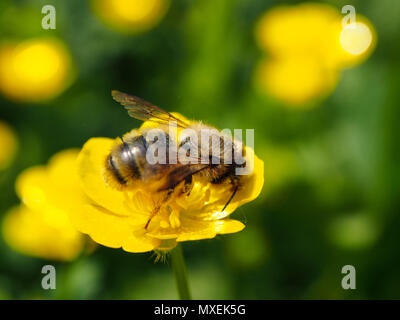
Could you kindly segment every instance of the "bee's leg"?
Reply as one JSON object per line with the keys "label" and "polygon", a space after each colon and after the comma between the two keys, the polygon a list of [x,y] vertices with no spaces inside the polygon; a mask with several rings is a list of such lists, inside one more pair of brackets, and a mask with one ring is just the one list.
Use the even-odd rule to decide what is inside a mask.
{"label": "bee's leg", "polygon": [[146,231],[151,221],[157,214],[161,208],[161,207],[169,198],[172,193],[173,193],[174,189],[172,188],[173,189],[168,189],[167,193],[163,200],[157,205],[151,213],[149,218],[145,226]]}
{"label": "bee's leg", "polygon": [[231,178],[232,188],[233,186],[233,191],[230,197],[227,202],[224,206],[221,212],[223,212],[232,200],[237,192],[239,187],[239,180],[236,178]]}

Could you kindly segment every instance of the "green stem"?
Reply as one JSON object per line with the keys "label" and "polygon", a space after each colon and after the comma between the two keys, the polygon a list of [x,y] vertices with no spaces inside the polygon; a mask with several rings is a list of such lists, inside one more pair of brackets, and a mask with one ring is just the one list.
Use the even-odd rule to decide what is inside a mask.
{"label": "green stem", "polygon": [[184,260],[183,252],[182,248],[180,244],[178,244],[177,247],[172,250],[170,254],[171,264],[175,277],[175,278],[180,300],[191,300],[191,296],[189,288],[185,261]]}

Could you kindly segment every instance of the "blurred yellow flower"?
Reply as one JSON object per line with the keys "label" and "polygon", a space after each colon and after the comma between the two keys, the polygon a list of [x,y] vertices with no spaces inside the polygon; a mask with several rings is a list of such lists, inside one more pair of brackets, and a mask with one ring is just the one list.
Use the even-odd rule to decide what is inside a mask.
{"label": "blurred yellow flower", "polygon": [[304,108],[304,104],[318,97],[322,97],[333,91],[338,81],[338,71],[324,68],[313,59],[309,57],[303,57],[295,56],[282,59],[266,59],[260,63],[256,69],[255,76],[255,80],[260,89],[269,92],[279,99],[288,103],[294,107],[300,106]]}
{"label": "blurred yellow flower", "polygon": [[259,20],[256,26],[256,39],[259,44],[264,50],[277,57],[305,55],[319,56],[323,56],[330,44],[334,36],[331,29],[334,24],[340,22],[340,13],[333,7],[325,4],[309,3],[305,3],[295,6],[278,6],[266,12]]}
{"label": "blurred yellow flower", "polygon": [[166,13],[169,6],[169,0],[91,0],[91,6],[96,15],[106,24],[111,28],[121,32],[137,32],[146,31],[152,28],[159,23]]}
{"label": "blurred yellow flower", "polygon": [[61,41],[54,38],[35,38],[17,43],[6,43],[0,46],[0,91],[8,98],[15,101],[26,102],[33,102],[40,101],[52,98],[59,94],[67,87],[71,84],[74,75],[72,64],[71,57],[66,47]]}
{"label": "blurred yellow flower", "polygon": [[[83,147],[78,158],[78,171],[85,193],[93,203],[88,203],[83,210],[71,211],[71,219],[78,230],[91,236],[94,241],[105,246],[116,248],[122,247],[127,252],[145,252],[153,250],[169,250],[176,246],[178,242],[213,238],[218,234],[234,233],[242,230],[245,226],[239,221],[227,218],[237,207],[254,199],[260,194],[264,180],[264,162],[255,156],[252,149],[246,147],[246,156],[254,156],[254,169],[252,174],[245,177],[244,188],[239,191],[225,210],[221,212],[226,201],[226,195],[230,193],[230,186],[213,185],[197,175],[193,175],[193,188],[189,195],[183,193],[170,200],[150,222],[146,230],[145,226],[156,204],[162,200],[163,195],[151,194],[144,189],[137,189],[130,191],[123,191],[110,187],[106,182],[104,176],[104,170],[107,157],[114,144],[118,143],[117,139],[101,138],[91,138]],[[152,122],[147,121],[143,123],[142,127],[154,126]],[[182,119],[188,120],[179,115],[174,114]]]}
{"label": "blurred yellow flower", "polygon": [[18,145],[17,139],[13,129],[9,125],[2,121],[0,121],[0,171],[8,167],[13,159],[15,155]]}
{"label": "blurred yellow flower", "polygon": [[255,34],[258,45],[269,54],[270,61],[261,64],[256,70],[255,80],[264,91],[291,105],[303,105],[310,101],[325,96],[336,88],[339,73],[343,68],[357,65],[366,59],[373,50],[376,40],[376,34],[370,22],[364,17],[357,15],[357,22],[343,28],[342,23],[343,15],[334,7],[326,4],[312,3],[305,3],[295,6],[278,6],[264,13],[256,24]]}
{"label": "blurred yellow flower", "polygon": [[21,173],[16,182],[16,191],[23,203],[8,212],[3,222],[3,235],[7,243],[17,251],[29,255],[48,259],[61,260],[72,260],[84,249],[85,237],[74,228],[69,219],[68,211],[81,208],[85,198],[80,186],[76,171],[76,161],[78,150],[70,149],[57,154],[52,158],[47,166],[38,166],[30,168]]}

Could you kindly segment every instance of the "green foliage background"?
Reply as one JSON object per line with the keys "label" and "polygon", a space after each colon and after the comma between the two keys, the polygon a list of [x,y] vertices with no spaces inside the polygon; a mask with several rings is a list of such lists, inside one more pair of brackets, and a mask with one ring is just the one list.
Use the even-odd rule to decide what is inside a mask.
{"label": "green foliage background", "polygon": [[[255,152],[264,160],[267,172],[264,191],[259,198],[236,211],[233,216],[247,223],[246,229],[240,233],[197,242],[183,243],[194,299],[375,299],[400,297],[400,146],[398,133],[400,114],[400,2],[393,0],[325,1],[340,8],[349,3],[371,20],[378,33],[378,45],[372,57],[360,66],[345,71],[335,92],[311,111],[296,111],[285,108],[278,102],[257,93],[252,83],[252,71],[263,54],[254,41],[254,22],[267,9],[281,3],[298,3],[302,1],[254,0],[174,0],[165,18],[156,28],[140,35],[123,35],[109,30],[92,14],[86,1],[74,0],[17,1],[1,0],[0,5],[0,38],[24,39],[32,36],[53,34],[63,39],[70,48],[79,73],[76,82],[59,97],[40,106],[18,105],[0,97],[0,117],[16,129],[20,143],[20,149],[13,166],[0,175],[0,216],[19,201],[14,190],[15,177],[28,166],[46,163],[50,156],[64,148],[79,147],[92,136],[116,137],[139,125],[111,100],[110,90],[117,89],[134,94],[172,111],[180,112],[189,118],[200,119],[221,128],[255,128]],[[23,256],[11,250],[1,238],[0,243],[0,298],[103,299],[176,299],[177,294],[169,265],[153,263],[150,254],[130,254],[119,250],[102,247],[89,256],[70,263],[60,263]],[[41,290],[41,269],[44,264],[55,264],[57,271],[57,291]],[[57,8],[57,29],[52,31],[41,30],[41,7],[51,3]],[[341,268],[349,263],[357,269],[357,290],[346,290],[341,287]],[[269,166],[275,178],[269,181]]]}

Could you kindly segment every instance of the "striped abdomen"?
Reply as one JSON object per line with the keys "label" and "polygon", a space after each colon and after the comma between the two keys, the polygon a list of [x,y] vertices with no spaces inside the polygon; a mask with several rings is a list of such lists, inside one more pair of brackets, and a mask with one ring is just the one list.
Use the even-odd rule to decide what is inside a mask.
{"label": "striped abdomen", "polygon": [[145,139],[142,135],[138,135],[131,138],[127,138],[118,145],[113,148],[106,161],[106,168],[108,172],[107,177],[113,180],[121,186],[130,186],[133,182],[141,179],[143,170],[146,164],[146,154],[148,145]]}

